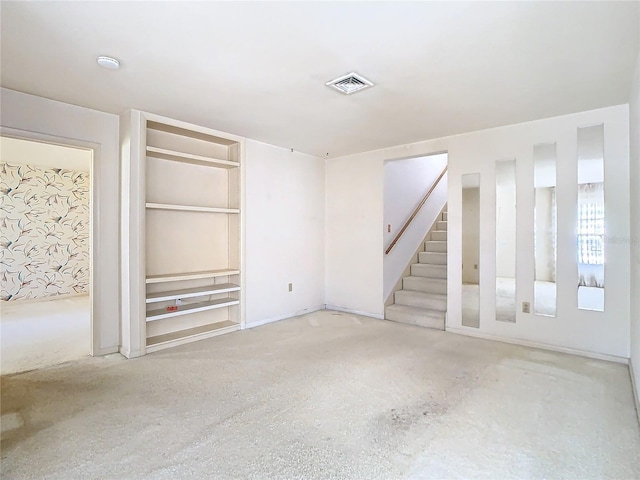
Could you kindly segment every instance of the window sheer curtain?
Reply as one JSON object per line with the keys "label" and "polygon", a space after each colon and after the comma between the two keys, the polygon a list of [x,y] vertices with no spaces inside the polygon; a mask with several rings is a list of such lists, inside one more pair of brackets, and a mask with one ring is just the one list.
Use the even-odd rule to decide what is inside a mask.
{"label": "window sheer curtain", "polygon": [[604,288],[604,182],[578,184],[578,207],[577,238],[579,286]]}

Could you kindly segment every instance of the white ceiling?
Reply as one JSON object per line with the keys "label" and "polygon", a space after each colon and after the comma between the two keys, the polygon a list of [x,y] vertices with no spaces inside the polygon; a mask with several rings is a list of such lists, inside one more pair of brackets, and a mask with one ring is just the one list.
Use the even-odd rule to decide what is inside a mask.
{"label": "white ceiling", "polygon": [[[4,87],[114,113],[134,107],[315,155],[330,157],[628,102],[632,74],[638,51],[638,2],[507,2],[501,3],[419,2],[20,2],[1,1],[1,82]],[[376,83],[375,87],[346,97],[323,83],[354,70]],[[94,59],[101,54],[116,56],[123,63],[119,72],[100,69]]]}

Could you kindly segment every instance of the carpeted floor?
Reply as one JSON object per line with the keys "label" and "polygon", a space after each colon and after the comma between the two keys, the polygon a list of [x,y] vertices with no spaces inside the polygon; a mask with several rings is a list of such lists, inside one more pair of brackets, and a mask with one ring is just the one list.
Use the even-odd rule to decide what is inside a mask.
{"label": "carpeted floor", "polygon": [[168,479],[191,478],[232,479],[426,479],[430,478],[623,479],[640,478],[640,430],[636,417],[627,366],[488,341],[389,322],[323,311],[129,360],[114,355],[71,362],[63,365],[2,378],[2,478],[7,479]]}
{"label": "carpeted floor", "polygon": [[0,302],[0,348],[0,373],[4,375],[38,368],[42,368],[89,356],[91,337],[91,304],[89,295],[57,298],[39,302]]}

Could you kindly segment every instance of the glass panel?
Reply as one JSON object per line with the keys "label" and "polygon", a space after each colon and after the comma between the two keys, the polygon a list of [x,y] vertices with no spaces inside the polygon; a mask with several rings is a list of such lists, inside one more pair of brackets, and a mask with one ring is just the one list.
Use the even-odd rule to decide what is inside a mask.
{"label": "glass panel", "polygon": [[496,161],[496,321],[516,322],[516,164],[515,160]]}
{"label": "glass panel", "polygon": [[557,221],[556,188],[557,183],[556,172],[556,143],[535,145],[533,153],[534,171],[534,281],[534,314],[556,317],[557,299],[556,271],[557,259]]}
{"label": "glass panel", "polygon": [[462,325],[472,327],[479,327],[479,263],[480,191],[480,173],[462,175]]}
{"label": "glass panel", "polygon": [[582,309],[604,311],[605,265],[604,237],[605,233],[604,182],[604,132],[603,125],[597,125],[578,129],[578,200],[576,233],[577,233],[576,243],[578,268],[578,308]]}

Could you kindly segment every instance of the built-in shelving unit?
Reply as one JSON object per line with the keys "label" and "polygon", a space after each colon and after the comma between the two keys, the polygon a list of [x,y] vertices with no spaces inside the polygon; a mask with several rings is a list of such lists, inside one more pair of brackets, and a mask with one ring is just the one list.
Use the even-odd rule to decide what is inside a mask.
{"label": "built-in shelving unit", "polygon": [[244,326],[243,313],[241,236],[242,220],[241,190],[243,138],[138,111],[129,111],[122,119],[123,131],[123,199],[122,206],[123,226],[123,354],[131,357],[237,330]]}

